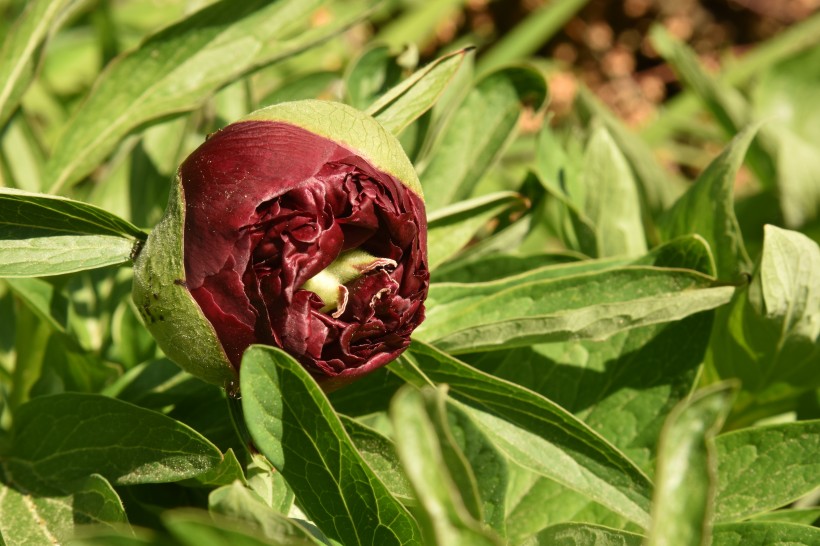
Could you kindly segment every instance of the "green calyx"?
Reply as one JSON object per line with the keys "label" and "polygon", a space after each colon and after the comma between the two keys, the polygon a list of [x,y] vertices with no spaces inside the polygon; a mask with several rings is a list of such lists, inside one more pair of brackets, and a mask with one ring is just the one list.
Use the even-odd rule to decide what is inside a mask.
{"label": "green calyx", "polygon": [[304,100],[278,104],[255,111],[238,121],[268,121],[288,123],[325,137],[349,149],[357,155],[365,159],[373,166],[399,180],[404,186],[423,199],[421,185],[415,170],[396,137],[387,131],[372,117],[350,106],[341,103],[316,100]]}
{"label": "green calyx", "polygon": [[382,267],[396,267],[396,262],[390,259],[374,257],[365,252],[358,249],[354,249],[340,254],[328,267],[307,281],[301,288],[316,293],[325,304],[321,311],[327,313],[335,310],[333,317],[339,317],[346,307],[348,293],[346,285],[369,272]]}
{"label": "green calyx", "polygon": [[132,290],[132,297],[146,326],[167,356],[186,371],[207,382],[226,387],[237,378],[237,374],[224,351],[214,329],[190,294],[185,281],[183,238],[185,208],[179,176],[172,189],[165,215],[153,230],[134,261],[134,280]]}

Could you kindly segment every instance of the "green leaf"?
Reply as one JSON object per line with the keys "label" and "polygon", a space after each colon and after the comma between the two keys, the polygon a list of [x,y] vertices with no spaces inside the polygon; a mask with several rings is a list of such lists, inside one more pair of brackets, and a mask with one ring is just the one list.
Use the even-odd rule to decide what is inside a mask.
{"label": "green leaf", "polygon": [[643,526],[648,524],[650,485],[648,479],[631,461],[595,432],[558,405],[531,391],[479,371],[430,346],[414,341],[408,354],[390,368],[410,382],[417,379],[414,366],[434,382],[448,384],[455,399],[466,401],[467,405],[459,405],[486,436],[512,460],[533,471],[550,478],[600,503],[615,512]]}
{"label": "green leaf", "polygon": [[667,417],[658,450],[658,463],[652,513],[652,523],[646,546],[664,545],[668,544],[700,546],[708,545],[712,519],[715,488],[714,478],[716,466],[713,439],[722,426],[733,400],[734,390],[731,385],[721,384],[695,393],[692,398],[679,404]]}
{"label": "green leaf", "polygon": [[174,538],[183,546],[250,546],[314,546],[316,542],[296,537],[289,537],[285,540],[275,542],[267,540],[257,533],[248,530],[247,525],[232,519],[223,518],[203,511],[187,509],[166,511],[162,515],[162,522]]}
{"label": "green leaf", "polygon": [[793,509],[793,508],[777,510],[768,512],[749,518],[757,522],[777,522],[798,524],[805,525],[813,525],[820,517],[820,507],[813,508]]}
{"label": "green leaf", "polygon": [[134,241],[120,237],[104,236],[62,236],[46,235],[20,239],[7,239],[0,241],[0,277],[31,277],[64,274],[112,265],[117,265],[129,261]]}
{"label": "green leaf", "polygon": [[715,254],[718,278],[731,280],[751,270],[751,263],[743,244],[743,239],[734,210],[734,187],[735,179],[748,149],[757,131],[755,126],[738,134],[725,150],[702,172],[695,183],[662,217],[659,228],[662,235],[666,240],[687,234],[696,233],[705,238]]}
{"label": "green leaf", "polygon": [[526,103],[536,109],[540,108],[546,99],[547,93],[544,77],[534,69],[522,66],[495,71],[480,79],[459,105],[440,136],[436,146],[436,152],[428,164],[419,169],[428,210],[433,211],[448,204],[457,202],[470,196],[477,183],[502,154],[515,135],[519,118]]}
{"label": "green leaf", "polygon": [[736,426],[756,419],[755,408],[786,401],[802,391],[820,386],[820,378],[816,372],[820,359],[820,275],[820,247],[805,235],[767,225],[764,230],[764,246],[761,262],[748,289],[739,292],[726,313],[726,321],[720,321],[713,337],[710,359],[720,378],[741,378],[743,390],[738,400],[737,415],[732,418]]}
{"label": "green leaf", "polygon": [[133,131],[171,115],[195,109],[216,90],[254,70],[305,49],[341,31],[361,16],[361,11],[350,18],[341,18],[329,24],[309,30],[311,15],[321,3],[317,0],[247,1],[238,6],[235,2],[224,0],[212,4],[151,36],[137,48],[118,57],[99,77],[92,91],[64,130],[48,166],[51,193],[84,177],[112,151],[120,140]]}
{"label": "green leaf", "polygon": [[[390,132],[397,135],[434,105],[462,64],[466,55],[471,52],[473,48],[465,48],[441,57],[416,72],[386,92],[366,108],[366,112],[374,117]],[[362,104],[361,109],[368,105]]]}
{"label": "green leaf", "polygon": [[19,104],[20,100],[34,77],[35,70],[39,63],[39,57],[42,50],[41,46],[48,36],[49,32],[54,30],[53,26],[65,9],[72,4],[73,0],[39,0],[26,3],[26,11],[18,18],[14,27],[6,36],[0,49],[0,128],[3,127]]}
{"label": "green leaf", "polygon": [[646,243],[641,216],[641,207],[636,185],[629,166],[612,138],[605,128],[600,128],[592,134],[584,155],[583,183],[586,188],[586,197],[584,207],[585,215],[589,218],[595,229],[597,245],[597,257],[616,256],[620,255],[635,256],[646,253]]}
{"label": "green leaf", "polygon": [[664,417],[676,404],[689,395],[696,380],[709,340],[713,313],[700,313],[672,323],[631,329],[601,341],[581,340],[521,347],[500,353],[489,352],[471,360],[477,366],[494,375],[532,390],[557,403],[575,415],[621,450],[649,475],[653,474],[656,447]]}
{"label": "green leaf", "polygon": [[679,181],[671,177],[670,173],[663,168],[652,150],[642,138],[627,128],[619,118],[607,108],[593,92],[582,86],[577,96],[576,107],[582,116],[590,120],[596,120],[604,124],[620,150],[629,163],[639,184],[643,201],[651,213],[658,213],[668,208],[683,190]]}
{"label": "green leaf", "polygon": [[476,232],[484,226],[492,219],[524,203],[523,199],[519,194],[512,192],[499,192],[457,203],[437,210],[428,216],[428,266],[431,271],[436,269],[442,263],[456,254],[475,236]]}
{"label": "green leaf", "polygon": [[47,495],[33,495],[27,489],[8,484],[8,468],[2,472],[5,476],[0,481],[0,540],[6,546],[52,546],[71,538],[80,527],[90,524],[104,525],[110,528],[118,524],[127,523],[125,511],[117,494],[106,479],[94,473],[77,482],[56,487]]}
{"label": "green leaf", "polygon": [[645,538],[640,535],[628,532],[595,525],[576,523],[566,523],[549,527],[537,534],[531,544],[535,546],[640,546]]}
{"label": "green leaf", "polygon": [[216,447],[190,428],[164,415],[114,399],[92,394],[66,393],[34,398],[16,411],[10,451],[4,454],[6,472],[30,492],[48,494],[61,483],[70,482],[97,473],[116,484],[125,485],[176,481],[196,476],[211,469],[221,461],[222,455]]}
{"label": "green leaf", "polygon": [[7,188],[0,188],[0,232],[4,239],[15,239],[32,238],[36,236],[65,235],[102,235],[128,237],[144,240],[147,235],[135,226],[119,217],[92,205],[62,197],[28,192]]}
{"label": "green leaf", "polygon": [[256,445],[282,474],[296,494],[304,511],[327,535],[346,544],[401,544],[420,540],[419,531],[413,518],[391,494],[358,453],[326,398],[313,379],[298,362],[282,351],[266,346],[253,346],[244,353],[240,377],[243,408],[247,425]]}
{"label": "green leaf", "polygon": [[279,544],[319,544],[306,529],[294,521],[278,513],[269,506],[254,492],[237,481],[232,484],[224,486],[211,492],[209,496],[209,510],[214,513],[242,521],[245,525],[258,530],[263,535]]}
{"label": "green leaf", "polygon": [[353,419],[340,415],[340,419],[344,425],[345,429],[356,448],[368,465],[385,485],[393,496],[400,500],[404,505],[411,505],[416,503],[414,494],[409,481],[401,466],[395,446],[390,440],[373,429]]}
{"label": "green leaf", "polygon": [[398,392],[391,405],[390,416],[395,428],[401,432],[397,437],[398,453],[419,500],[424,516],[422,523],[427,532],[426,541],[438,544],[471,545],[501,545],[500,540],[482,528],[470,513],[465,504],[466,499],[458,493],[459,488],[454,480],[452,462],[447,460],[447,449],[442,447],[442,438],[432,421],[422,393],[407,387]]}
{"label": "green leaf", "polygon": [[417,338],[454,353],[500,349],[538,343],[571,339],[602,339],[626,329],[675,320],[725,304],[731,299],[734,287],[715,287],[710,277],[690,271],[637,266],[576,275],[555,279],[538,280],[507,287],[501,281],[468,285],[441,284],[432,286],[428,296],[428,314],[426,320],[414,333]]}
{"label": "green leaf", "polygon": [[813,546],[820,543],[820,528],[802,525],[774,522],[744,522],[715,525],[712,546]]}
{"label": "green leaf", "polygon": [[803,421],[792,423],[745,429],[720,435],[716,439],[718,470],[716,517],[717,521],[730,521],[739,520],[787,505],[820,486],[820,421]]}
{"label": "green leaf", "polygon": [[[684,82],[699,98],[707,107],[727,134],[733,136],[753,121],[751,108],[739,91],[710,76],[701,64],[695,52],[676,38],[661,25],[654,25],[650,31],[650,37],[654,46],[662,57],[670,64]],[[764,186],[773,187],[775,180],[775,159],[765,138],[760,142],[750,143],[748,162]]]}
{"label": "green leaf", "polygon": [[613,528],[623,528],[628,527],[637,531],[639,527],[597,503],[565,486],[511,463],[510,467],[513,486],[508,493],[508,514],[507,518],[508,538],[512,544],[521,544],[548,526],[559,525],[566,522],[586,523],[609,526]]}
{"label": "green leaf", "polygon": [[[365,110],[387,91],[401,81],[403,69],[398,60],[398,55],[392,52],[391,48],[385,45],[376,45],[368,48],[349,64],[345,76],[345,86],[348,104],[360,110]],[[371,116],[375,112],[368,111]]]}
{"label": "green leaf", "polygon": [[229,448],[224,454],[222,461],[211,469],[199,475],[194,478],[195,483],[205,486],[225,486],[235,482],[246,483],[245,477],[242,465],[238,460],[233,450]]}
{"label": "green leaf", "polygon": [[486,282],[497,280],[531,270],[574,262],[579,260],[579,256],[569,253],[518,255],[492,254],[479,260],[461,261],[445,264],[432,273],[433,282],[452,283]]}

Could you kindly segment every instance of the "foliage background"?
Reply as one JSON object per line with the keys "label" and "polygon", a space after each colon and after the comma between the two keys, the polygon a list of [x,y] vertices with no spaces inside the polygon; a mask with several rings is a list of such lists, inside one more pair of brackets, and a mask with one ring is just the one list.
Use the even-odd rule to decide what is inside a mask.
{"label": "foliage background", "polygon": [[[5,2],[0,0],[0,406],[0,538],[3,544],[222,544],[642,544],[818,544],[820,465],[820,249],[820,105],[820,20],[814,0],[706,2],[556,0],[552,2],[451,0],[219,2],[160,0]],[[271,349],[253,348],[243,361],[240,399],[182,373],[156,349],[131,298],[131,249],[162,216],[175,168],[209,133],[260,106],[303,97],[344,101],[373,115],[398,136],[420,174],[428,205],[432,278],[428,317],[407,354],[387,368],[327,398],[291,358]]]}

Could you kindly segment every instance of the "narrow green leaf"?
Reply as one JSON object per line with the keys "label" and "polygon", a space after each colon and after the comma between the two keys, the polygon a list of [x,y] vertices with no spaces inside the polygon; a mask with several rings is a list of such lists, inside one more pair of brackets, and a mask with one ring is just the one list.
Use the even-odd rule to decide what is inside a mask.
{"label": "narrow green leaf", "polygon": [[391,404],[390,415],[395,428],[401,432],[397,437],[398,452],[426,517],[423,522],[428,534],[427,540],[436,544],[471,545],[501,545],[500,540],[481,528],[479,524],[471,515],[454,481],[441,444],[441,440],[431,420],[422,393],[408,388],[401,389]]}
{"label": "narrow green leaf", "polygon": [[497,280],[520,273],[552,266],[561,265],[578,261],[580,256],[567,252],[524,255],[515,255],[495,254],[489,255],[480,260],[461,261],[461,260],[445,264],[432,273],[434,283],[453,283],[487,282]]}
{"label": "narrow green leaf", "polygon": [[710,360],[720,377],[741,379],[743,387],[738,403],[735,426],[755,419],[754,407],[788,400],[802,391],[820,386],[820,378],[816,372],[820,359],[820,275],[820,247],[805,235],[771,226],[765,226],[763,256],[749,288],[739,293],[726,313],[727,319],[718,323],[712,342]]}
{"label": "narrow green leaf", "polygon": [[255,443],[285,478],[296,494],[304,511],[327,535],[346,544],[401,544],[420,541],[419,531],[413,518],[391,494],[358,453],[326,398],[313,379],[302,366],[286,353],[267,346],[253,346],[244,353],[240,377],[243,408],[247,425]]}
{"label": "narrow green leaf", "polygon": [[547,92],[544,77],[534,69],[522,66],[505,68],[491,73],[480,79],[460,104],[440,136],[435,153],[429,163],[421,169],[420,176],[425,195],[426,205],[431,211],[469,197],[478,182],[501,155],[515,135],[519,118],[526,103],[537,109],[546,101]]}
{"label": "narrow green leaf", "polygon": [[408,354],[390,368],[410,381],[415,381],[415,374],[403,364],[410,362],[436,383],[448,384],[455,398],[470,404],[461,406],[484,434],[513,461],[576,491],[643,526],[649,525],[650,481],[631,461],[591,429],[558,405],[531,391],[479,371],[430,346],[414,341]]}
{"label": "narrow green leaf", "polygon": [[0,233],[3,239],[17,239],[32,238],[36,236],[63,235],[103,235],[129,237],[144,240],[147,235],[135,226],[119,217],[92,205],[62,197],[28,192],[7,188],[0,188]]}
{"label": "narrow green leaf", "polygon": [[566,523],[549,527],[537,534],[532,542],[533,546],[639,546],[643,543],[644,537],[640,535],[628,532],[595,525],[576,523]]}
{"label": "narrow green leaf", "polygon": [[693,186],[667,211],[661,219],[659,228],[662,235],[666,240],[687,234],[696,233],[705,238],[715,254],[718,278],[732,280],[742,273],[748,273],[751,269],[751,262],[744,247],[742,235],[734,210],[734,187],[735,179],[751,142],[757,132],[757,127],[752,127],[738,134],[725,150],[702,172]]}
{"label": "narrow green leaf", "polygon": [[196,476],[212,468],[221,461],[222,455],[216,447],[190,428],[164,415],[114,399],[92,394],[66,393],[34,398],[16,411],[10,451],[4,455],[4,465],[8,474],[30,492],[47,494],[60,484],[98,473],[115,483],[124,485],[175,481]]}
{"label": "narrow green leaf", "polygon": [[820,486],[820,421],[802,421],[793,423],[743,429],[718,436],[716,440],[718,471],[716,514],[717,521],[736,521],[787,505]]}
{"label": "narrow green leaf", "polygon": [[137,48],[118,57],[101,75],[90,94],[64,130],[48,166],[51,193],[84,177],[110,153],[121,139],[133,131],[170,115],[195,109],[216,90],[258,68],[307,48],[338,33],[360,17],[362,12],[334,21],[327,25],[310,29],[311,15],[321,3],[317,0],[282,0],[278,1],[256,0],[240,3],[224,0],[212,4],[150,37]]}
{"label": "narrow green leaf", "polygon": [[750,519],[756,522],[773,522],[790,523],[804,525],[812,525],[820,519],[820,506],[813,508],[792,508],[777,510],[754,516]]}
{"label": "narrow green leaf", "polygon": [[515,61],[533,54],[570,20],[583,6],[587,4],[589,0],[558,0],[540,6],[509,31],[504,33],[500,38],[487,52],[483,54],[478,65],[479,71],[484,72]]}
{"label": "narrow green leaf", "polygon": [[716,464],[713,441],[714,436],[721,428],[731,406],[735,391],[730,385],[722,384],[695,393],[690,400],[680,403],[667,417],[658,450],[658,468],[656,474],[656,485],[653,499],[652,522],[646,546],[674,545],[679,546],[707,546],[710,541],[714,504]]}
{"label": "narrow green leaf", "polygon": [[[719,81],[707,73],[694,52],[661,25],[654,25],[650,31],[650,37],[659,54],[666,59],[687,86],[691,88],[699,98],[707,107],[727,134],[733,136],[753,121],[751,108],[739,91]],[[764,143],[753,142],[750,146],[748,162],[764,186],[773,187],[776,179],[776,160],[764,138]]]}
{"label": "narrow green leaf", "polygon": [[623,255],[636,256],[646,253],[646,244],[641,215],[641,208],[636,184],[626,160],[605,128],[599,128],[592,135],[585,151],[582,179],[586,188],[584,210],[595,229],[597,245],[597,257],[603,257]]}
{"label": "narrow green leaf", "polygon": [[434,285],[429,292],[429,312],[425,322],[415,331],[416,339],[434,343],[441,348],[455,353],[499,349],[545,342],[584,338],[603,339],[620,331],[646,325],[672,321],[725,304],[731,299],[734,287],[714,287],[712,278],[690,271],[637,266],[554,279],[539,280],[499,289],[491,283],[473,285],[470,295],[462,299],[453,298],[454,294],[465,290],[469,285]]}
{"label": "narrow green leaf", "polygon": [[52,235],[36,236],[29,238],[0,240],[0,277],[32,277],[64,274],[128,262],[135,242],[122,237],[89,235],[83,236],[56,236]]}
{"label": "narrow green leaf", "polygon": [[49,32],[54,30],[53,25],[60,15],[74,0],[39,0],[26,3],[26,9],[6,36],[0,49],[0,127],[1,129],[17,107],[22,96],[33,79],[35,69],[39,63],[39,56],[42,44],[46,39]]}
{"label": "narrow green leaf", "polygon": [[127,521],[122,502],[107,480],[97,474],[93,474],[77,482],[56,487],[47,495],[32,494],[28,489],[9,484],[9,470],[5,468],[0,481],[0,541],[7,546],[52,546],[70,539],[81,526],[91,524],[103,525],[110,528]]}
{"label": "narrow green leaf", "polygon": [[382,95],[366,109],[366,112],[376,118],[387,130],[395,135],[399,134],[409,125],[432,107],[441,95],[463,62],[466,55],[471,52],[472,48],[466,48],[441,57],[416,72]]}
{"label": "narrow green leaf", "polygon": [[715,525],[714,534],[711,546],[814,546],[820,542],[820,529],[816,527],[786,523],[774,522],[744,522]]}
{"label": "narrow green leaf", "polygon": [[209,511],[241,521],[248,527],[256,529],[263,535],[279,544],[319,544],[306,529],[294,521],[278,513],[265,503],[261,497],[238,482],[214,490],[209,495]]}
{"label": "narrow green leaf", "polygon": [[490,221],[513,208],[524,204],[523,199],[520,195],[513,192],[499,192],[458,203],[439,209],[428,216],[428,266],[431,271],[436,269],[442,263],[456,254],[475,236],[476,232]]}

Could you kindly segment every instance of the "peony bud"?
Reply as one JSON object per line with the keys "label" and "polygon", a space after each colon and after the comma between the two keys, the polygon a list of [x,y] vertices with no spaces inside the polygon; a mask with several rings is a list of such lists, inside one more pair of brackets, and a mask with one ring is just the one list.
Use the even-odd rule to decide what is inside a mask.
{"label": "peony bud", "polygon": [[166,212],[135,261],[134,299],[147,326],[165,353],[187,371],[209,382],[225,385],[235,378],[244,349],[258,342],[280,347],[297,359],[328,390],[394,360],[408,345],[411,332],[422,322],[428,285],[424,204],[417,176],[397,140],[370,117],[350,107],[332,102],[303,101],[281,104],[258,111],[212,135],[181,164]]}

